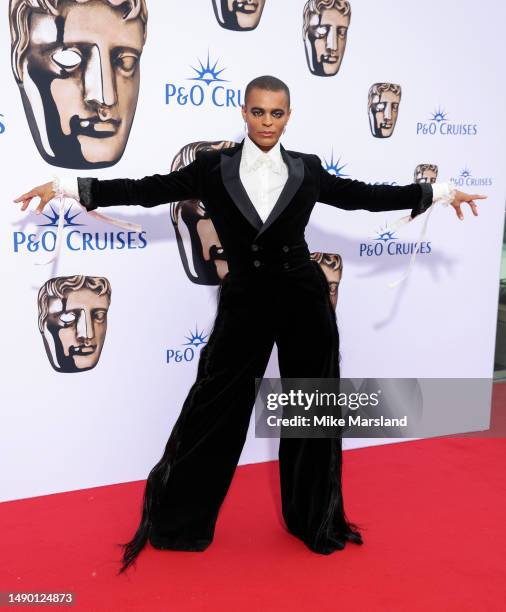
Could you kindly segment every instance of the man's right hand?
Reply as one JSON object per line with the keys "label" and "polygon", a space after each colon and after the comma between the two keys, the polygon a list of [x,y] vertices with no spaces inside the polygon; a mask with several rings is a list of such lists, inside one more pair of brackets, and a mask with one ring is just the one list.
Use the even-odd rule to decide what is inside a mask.
{"label": "man's right hand", "polygon": [[15,199],[14,202],[17,203],[22,202],[21,211],[25,211],[34,197],[39,197],[40,201],[35,210],[36,214],[40,214],[48,202],[56,196],[53,186],[53,182],[52,181],[36,187]]}

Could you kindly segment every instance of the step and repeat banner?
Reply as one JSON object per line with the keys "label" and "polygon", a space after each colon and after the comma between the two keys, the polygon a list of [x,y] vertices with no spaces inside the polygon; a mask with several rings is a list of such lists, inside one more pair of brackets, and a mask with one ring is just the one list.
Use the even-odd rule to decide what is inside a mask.
{"label": "step and repeat banner", "polygon": [[[107,212],[118,220],[141,226],[118,226],[90,216],[74,200],[53,201],[41,215],[22,211],[11,201],[34,186],[59,177],[137,178],[180,168],[192,161],[199,149],[225,149],[245,136],[240,110],[247,81],[264,73],[280,77],[291,87],[293,113],[282,144],[288,149],[318,154],[329,173],[379,185],[451,180],[463,191],[488,194],[475,219],[465,205],[465,222],[459,221],[451,207],[434,207],[426,234],[420,239],[423,216],[397,230],[393,224],[407,212],[351,212],[317,203],[305,235],[313,257],[325,271],[340,330],[343,377],[492,379],[505,189],[505,89],[503,74],[505,8],[498,2],[419,0],[193,0],[6,0],[0,27],[0,152],[2,156],[0,261],[4,282],[2,295],[1,500],[8,500],[145,478],[161,453],[196,373],[199,355],[210,334],[216,309],[217,286],[228,270],[226,256],[206,208],[198,201],[173,202],[152,209],[120,206]],[[491,385],[485,385],[470,410],[455,415],[452,432],[488,428]],[[277,458],[277,440],[255,438],[252,426],[241,459],[241,464]],[[387,285],[403,275],[415,250],[418,256],[408,280],[393,289]],[[383,440],[344,440],[345,449]],[[275,349],[265,376],[278,374]],[[247,328],[237,342],[251,342]],[[59,225],[63,234],[59,251],[56,238]]]}

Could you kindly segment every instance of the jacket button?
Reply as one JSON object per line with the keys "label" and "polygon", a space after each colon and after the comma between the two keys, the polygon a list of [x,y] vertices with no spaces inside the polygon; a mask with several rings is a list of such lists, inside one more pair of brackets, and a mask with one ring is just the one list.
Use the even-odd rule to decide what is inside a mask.
{"label": "jacket button", "polygon": [[285,244],[282,248],[282,249],[284,252],[288,252],[289,251],[289,247],[286,245]]}
{"label": "jacket button", "polygon": [[259,250],[259,246],[256,244],[252,244],[251,246],[251,250],[253,251],[257,251]]}
{"label": "jacket button", "polygon": [[261,264],[262,263],[258,260],[254,260],[253,263],[253,264],[255,267],[259,267]]}
{"label": "jacket button", "polygon": [[286,262],[283,264],[283,268],[286,269],[290,268],[289,267],[289,263],[287,262]]}

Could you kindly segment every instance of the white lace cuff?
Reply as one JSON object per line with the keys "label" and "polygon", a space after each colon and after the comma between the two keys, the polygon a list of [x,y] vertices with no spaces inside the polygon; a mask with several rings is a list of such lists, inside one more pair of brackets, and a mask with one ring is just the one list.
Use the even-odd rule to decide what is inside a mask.
{"label": "white lace cuff", "polygon": [[79,193],[77,177],[71,177],[53,176],[53,188],[55,192],[56,196],[59,196],[71,198],[79,202]]}
{"label": "white lace cuff", "polygon": [[455,196],[456,188],[453,182],[448,181],[446,182],[437,182],[432,185],[433,191],[433,202],[439,202],[446,206],[454,200]]}
{"label": "white lace cuff", "polygon": [[[433,196],[433,202],[426,211],[424,223],[417,242],[419,244],[424,240],[430,216],[437,202],[447,207],[454,200],[456,189],[454,183],[450,181],[438,182],[432,184]],[[407,269],[403,276],[397,280],[389,283],[388,287],[394,287],[405,280],[410,274],[413,267],[418,250],[416,249],[412,252]],[[393,224],[392,228],[395,232],[403,225],[413,220],[412,216],[407,216],[401,218]]]}

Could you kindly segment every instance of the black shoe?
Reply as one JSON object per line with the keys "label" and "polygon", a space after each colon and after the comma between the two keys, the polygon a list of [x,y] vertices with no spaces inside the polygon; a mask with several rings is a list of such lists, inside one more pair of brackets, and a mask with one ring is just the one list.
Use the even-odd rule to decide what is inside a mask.
{"label": "black shoe", "polygon": [[193,552],[201,552],[208,548],[211,543],[211,540],[196,540],[192,541],[174,540],[169,540],[166,538],[150,535],[149,540],[153,547],[162,550],[188,551]]}

